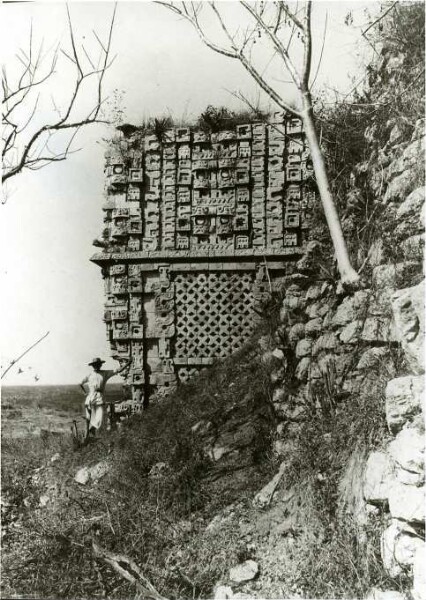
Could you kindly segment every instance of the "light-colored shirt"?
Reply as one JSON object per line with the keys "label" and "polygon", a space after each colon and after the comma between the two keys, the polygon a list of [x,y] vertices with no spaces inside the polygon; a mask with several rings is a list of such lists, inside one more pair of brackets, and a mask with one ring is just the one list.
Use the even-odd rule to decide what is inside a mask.
{"label": "light-colored shirt", "polygon": [[112,370],[101,370],[97,372],[95,371],[92,372],[81,381],[81,385],[87,384],[89,389],[89,393],[98,392],[103,393],[107,382],[110,378],[117,374],[117,372]]}
{"label": "light-colored shirt", "polygon": [[103,404],[103,394],[107,381],[112,377],[117,374],[117,371],[109,370],[101,370],[97,372],[93,371],[81,381],[81,385],[88,384],[89,392],[85,402],[87,406]]}

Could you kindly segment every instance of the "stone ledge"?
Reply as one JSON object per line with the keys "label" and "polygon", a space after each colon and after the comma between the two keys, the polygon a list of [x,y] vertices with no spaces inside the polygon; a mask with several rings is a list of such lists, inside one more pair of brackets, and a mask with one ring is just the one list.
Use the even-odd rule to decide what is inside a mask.
{"label": "stone ledge", "polygon": [[[287,261],[289,257],[297,257],[303,253],[302,247],[297,247],[281,248],[275,251],[264,249],[226,250],[210,250],[206,252],[198,251],[177,250],[172,251],[162,250],[141,251],[114,253],[97,253],[92,256],[90,260],[95,263],[99,264],[131,261],[144,262],[163,261],[172,263],[177,262],[189,262],[203,260],[210,260],[215,259],[223,261],[246,261],[251,258],[270,259],[281,259]],[[267,268],[272,268],[269,264]]]}

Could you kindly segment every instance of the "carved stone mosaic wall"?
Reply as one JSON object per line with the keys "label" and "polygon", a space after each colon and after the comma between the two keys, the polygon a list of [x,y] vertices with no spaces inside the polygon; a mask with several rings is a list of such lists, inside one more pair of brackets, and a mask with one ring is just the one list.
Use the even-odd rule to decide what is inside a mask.
{"label": "carved stone mosaic wall", "polygon": [[103,249],[91,259],[102,267],[105,283],[107,332],[114,358],[121,359],[133,358],[128,378],[136,401],[154,391],[169,390],[178,380],[186,381],[196,370],[239,349],[252,333],[256,323],[255,307],[276,277],[282,275],[301,253],[306,234],[308,213],[315,199],[311,165],[300,120],[278,113],[268,122],[237,125],[235,129],[211,134],[185,127],[166,131],[160,135],[147,135],[135,127],[124,128],[120,137],[112,140],[106,158],[106,201],[104,205],[104,227],[101,237],[93,243]]}

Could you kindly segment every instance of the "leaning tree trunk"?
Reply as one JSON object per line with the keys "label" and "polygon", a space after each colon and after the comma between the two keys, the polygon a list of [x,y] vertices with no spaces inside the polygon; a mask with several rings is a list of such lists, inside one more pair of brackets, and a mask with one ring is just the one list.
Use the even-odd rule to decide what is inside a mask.
{"label": "leaning tree trunk", "polygon": [[356,271],[353,268],[350,261],[346,244],[333,197],[331,193],[326,169],[316,130],[311,97],[309,90],[303,90],[303,103],[302,118],[306,135],[309,145],[317,184],[334,247],[342,284],[354,284],[358,282],[360,278]]}

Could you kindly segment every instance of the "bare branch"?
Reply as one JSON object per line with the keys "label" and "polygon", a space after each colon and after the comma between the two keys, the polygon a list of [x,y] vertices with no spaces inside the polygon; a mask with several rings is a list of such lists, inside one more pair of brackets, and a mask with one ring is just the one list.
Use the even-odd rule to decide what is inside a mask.
{"label": "bare branch", "polygon": [[[112,36],[115,19],[117,4],[114,4],[114,8],[113,13],[111,20],[107,44],[105,52],[105,58],[103,66],[101,69],[98,85],[98,108],[93,117],[96,118],[99,112],[101,104],[102,94],[102,84],[104,75],[106,71],[109,67],[108,62],[109,55],[111,46]],[[114,57],[110,64],[112,64]]]}
{"label": "bare branch", "polygon": [[34,343],[29,347],[19,356],[15,359],[11,361],[8,367],[2,373],[0,378],[3,379],[8,372],[13,366],[17,364],[19,360],[20,360],[44,339],[46,338],[49,333],[49,331],[46,333]]}
{"label": "bare branch", "polygon": [[[235,59],[239,58],[237,53],[217,45],[207,38],[201,28],[197,20],[190,16],[187,10],[185,12],[181,10],[176,6],[170,3],[159,0],[154,0],[155,3],[163,6],[174,12],[187,20],[192,23],[202,41],[210,48],[216,52]],[[186,8],[185,3],[182,5]]]}
{"label": "bare branch", "polygon": [[131,583],[136,585],[139,593],[142,594],[142,598],[153,600],[166,600],[155,588],[144,575],[138,566],[134,561],[123,555],[114,554],[102,548],[92,539],[92,547],[95,556],[103,560],[125,579]]}
{"label": "bare branch", "polygon": [[279,28],[281,23],[281,17],[283,10],[282,3],[279,3],[278,6],[277,12],[277,16],[276,23],[273,30],[274,34],[277,34]]}
{"label": "bare branch", "polygon": [[[53,61],[50,69],[48,73],[41,79],[37,81],[30,80],[30,81],[27,85],[19,87],[15,91],[10,93],[4,100],[5,103],[9,102],[11,98],[24,91],[28,90],[45,82],[49,77],[53,75],[55,71],[54,71],[56,64],[57,57],[55,57]],[[9,111],[12,112],[13,109]]]}
{"label": "bare branch", "polygon": [[322,44],[320,54],[316,71],[312,82],[310,86],[312,90],[315,83],[321,66],[323,55],[324,50],[327,31],[328,17],[328,12],[326,12],[325,19],[324,30],[322,38]]}
{"label": "bare branch", "polygon": [[305,5],[304,26],[305,35],[304,36],[304,53],[302,73],[302,81],[303,91],[308,90],[309,86],[309,80],[311,68],[312,56],[312,47],[311,24],[311,13],[312,7],[311,0],[307,0]]}
{"label": "bare branch", "polygon": [[21,76],[21,77],[18,83],[18,90],[21,86],[24,78],[27,73],[31,68],[32,58],[32,38],[33,34],[32,21],[31,19],[30,30],[29,51],[30,56],[28,57],[26,56],[24,52],[23,53],[27,60],[27,64],[25,69]]}
{"label": "bare branch", "polygon": [[83,44],[82,43],[82,48],[88,61],[90,64],[93,70],[96,70],[96,68],[93,63]]}
{"label": "bare branch", "polygon": [[210,1],[209,4],[212,9],[216,15],[218,19],[220,25],[226,36],[230,42],[232,47],[235,52],[238,52],[234,39],[229,32],[217,7],[214,1]]}
{"label": "bare branch", "polygon": [[18,128],[16,132],[17,134],[22,132],[23,131],[24,131],[31,121],[34,116],[36,110],[38,105],[39,97],[40,99],[40,93],[39,95],[38,93],[37,98],[32,111],[29,117],[22,127]]}
{"label": "bare branch", "polygon": [[77,64],[75,60],[71,57],[69,55],[65,50],[61,49],[61,53],[72,62],[72,63],[76,65]]}
{"label": "bare branch", "polygon": [[279,4],[282,9],[285,13],[291,20],[294,24],[297,27],[303,32],[304,30],[304,26],[294,14],[290,10],[284,1],[280,1]]}
{"label": "bare branch", "polygon": [[294,66],[286,49],[273,30],[271,30],[265,22],[246,0],[240,0],[240,2],[256,21],[262,29],[269,37],[283,60],[285,65],[297,87],[300,89],[301,83],[299,76]]}
{"label": "bare branch", "polygon": [[300,116],[302,114],[298,110],[293,107],[283,100],[279,94],[269,85],[261,75],[255,68],[247,59],[242,53],[240,56],[240,60],[245,69],[250,73],[258,84],[282,109],[287,111],[296,116]]}
{"label": "bare branch", "polygon": [[[92,71],[84,72],[77,52],[73,27],[69,10],[67,5],[67,18],[72,51],[71,55],[61,48],[61,52],[74,64],[77,72],[73,90],[62,116],[52,97],[52,102],[58,117],[55,122],[44,125],[34,132],[24,147],[18,159],[12,162],[8,160],[7,153],[12,150],[17,138],[17,134],[23,131],[31,121],[37,109],[38,99],[32,109],[28,120],[19,128],[9,120],[11,113],[24,102],[29,92],[36,86],[41,84],[49,78],[54,72],[60,48],[56,48],[48,73],[35,81],[35,76],[44,57],[41,47],[33,60],[32,38],[29,52],[26,78],[30,80],[24,83],[22,76],[17,90],[10,91],[8,84],[5,68],[3,72],[3,89],[9,92],[8,99],[19,94],[19,99],[12,105],[6,103],[6,111],[2,118],[11,129],[6,136],[6,143],[3,149],[3,166],[2,183],[19,173],[26,167],[33,170],[44,167],[50,162],[62,161],[73,152],[71,145],[80,128],[91,123],[106,123],[104,119],[98,118],[99,112],[104,102],[103,96],[103,80],[106,72],[116,57],[110,58],[112,35],[115,20],[116,8],[115,4],[109,29],[107,43],[103,45],[97,35],[95,35],[102,49],[102,55],[98,61],[99,65],[96,69],[93,62],[83,45],[83,50],[92,68]],[[70,120],[71,114],[82,92],[83,83],[94,75],[98,76],[95,107],[84,117],[77,120]],[[59,153],[53,152],[49,147],[49,141],[54,133],[68,129],[74,129],[75,131],[65,149]],[[39,141],[45,139],[44,143],[40,146]],[[44,153],[45,148],[49,154]]]}
{"label": "bare branch", "polygon": [[74,58],[81,78],[83,78],[83,72],[80,64],[78,55],[76,49],[73,30],[70,14],[68,5],[67,3],[66,8],[68,20],[69,30],[71,42]]}
{"label": "bare branch", "polygon": [[11,123],[10,122],[11,129],[9,134],[4,138],[3,137],[4,143],[2,150],[2,157],[4,157],[7,153],[13,146],[14,145],[17,133],[17,126]]}
{"label": "bare branch", "polygon": [[94,35],[101,47],[104,52],[105,54],[106,52],[106,50],[104,46],[98,36],[95,30],[92,30],[92,31]]}

